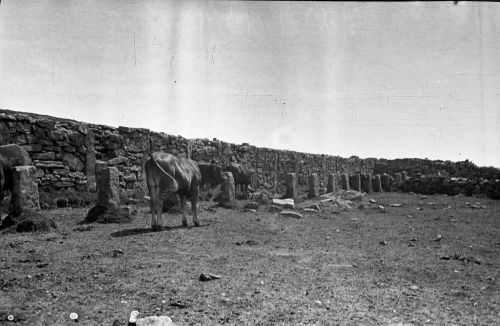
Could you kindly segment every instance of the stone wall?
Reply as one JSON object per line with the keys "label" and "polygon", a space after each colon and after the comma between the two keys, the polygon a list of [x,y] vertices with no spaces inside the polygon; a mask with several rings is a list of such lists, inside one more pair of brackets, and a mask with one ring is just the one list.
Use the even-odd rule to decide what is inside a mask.
{"label": "stone wall", "polygon": [[64,189],[69,187],[79,189],[86,189],[88,185],[88,180],[92,172],[89,162],[89,153],[91,138],[91,133],[87,125],[71,121],[57,120],[51,118],[18,113],[13,114],[0,111],[0,145],[14,143],[22,146],[29,152],[37,169],[38,184],[41,188],[48,187],[56,189]]}
{"label": "stone wall", "polygon": [[393,159],[395,160],[377,159],[373,166],[375,174],[381,174],[385,173],[392,174],[403,171],[405,171],[411,176],[419,175],[455,177],[476,178],[492,179],[499,178],[500,174],[500,169],[492,167],[479,167],[467,160],[466,161],[456,162],[438,160],[418,159],[413,158],[409,159]]}
{"label": "stone wall", "polygon": [[[37,169],[38,183],[41,191],[73,189],[77,191],[95,191],[95,181],[96,167],[113,166],[119,170],[122,195],[130,197],[141,198],[146,192],[145,179],[143,166],[151,151],[163,150],[179,156],[190,157],[197,161],[214,159],[227,164],[232,158],[245,163],[257,172],[259,186],[281,192],[285,192],[285,177],[287,173],[296,173],[299,185],[307,185],[309,174],[317,173],[321,187],[326,187],[329,174],[333,172],[352,174],[363,173],[391,173],[403,171],[434,172],[449,164],[436,164],[432,161],[424,160],[395,160],[361,159],[355,156],[349,158],[256,147],[248,144],[237,145],[216,140],[200,139],[189,140],[183,137],[154,132],[147,129],[120,127],[116,128],[41,115],[4,110],[0,110],[0,145],[14,143],[24,147],[30,154]],[[466,171],[475,170],[468,164]]]}

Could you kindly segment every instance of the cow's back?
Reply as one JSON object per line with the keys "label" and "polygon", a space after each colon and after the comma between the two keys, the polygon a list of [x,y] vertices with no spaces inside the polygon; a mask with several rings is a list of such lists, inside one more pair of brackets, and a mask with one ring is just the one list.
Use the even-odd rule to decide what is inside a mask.
{"label": "cow's back", "polygon": [[30,156],[26,150],[20,146],[15,144],[11,144],[5,145],[0,146],[0,159],[4,169],[9,169],[16,166],[22,166],[33,165],[32,161]]}
{"label": "cow's back", "polygon": [[250,170],[243,165],[238,163],[231,162],[228,166],[228,170],[232,173],[234,180],[235,184],[249,184],[250,182]]}
{"label": "cow's back", "polygon": [[195,186],[198,187],[201,181],[201,175],[197,164],[192,160],[185,158],[178,158],[171,154],[163,152],[154,152],[151,157],[162,169],[176,180],[179,187],[179,191],[184,192],[193,190]]}

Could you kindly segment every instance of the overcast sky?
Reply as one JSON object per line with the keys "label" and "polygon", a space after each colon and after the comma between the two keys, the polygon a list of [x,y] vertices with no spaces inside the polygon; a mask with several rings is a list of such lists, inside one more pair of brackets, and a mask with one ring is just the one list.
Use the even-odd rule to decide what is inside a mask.
{"label": "overcast sky", "polygon": [[459,161],[468,159],[479,165],[500,166],[500,5],[496,3],[464,2],[402,2],[389,3],[337,2],[117,1],[48,1],[2,0],[0,6],[0,108],[38,113],[115,126],[140,127],[190,138],[215,138],[230,142],[332,155],[387,158],[415,157]]}

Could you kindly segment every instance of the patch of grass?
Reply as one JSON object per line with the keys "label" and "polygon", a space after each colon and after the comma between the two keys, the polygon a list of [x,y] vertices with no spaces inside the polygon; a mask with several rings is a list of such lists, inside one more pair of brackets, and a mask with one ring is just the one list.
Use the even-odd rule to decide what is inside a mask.
{"label": "patch of grass", "polygon": [[83,191],[77,191],[73,189],[61,190],[41,189],[39,192],[39,199],[42,209],[48,209],[70,207],[76,208],[79,207],[87,207],[96,203],[97,198],[97,194],[95,192]]}
{"label": "patch of grass", "polygon": [[24,212],[20,216],[13,218],[9,216],[3,221],[2,225],[11,226],[6,232],[15,231],[20,233],[31,232],[40,232],[45,233],[59,230],[58,224],[52,219],[45,216],[41,213],[35,212]]}

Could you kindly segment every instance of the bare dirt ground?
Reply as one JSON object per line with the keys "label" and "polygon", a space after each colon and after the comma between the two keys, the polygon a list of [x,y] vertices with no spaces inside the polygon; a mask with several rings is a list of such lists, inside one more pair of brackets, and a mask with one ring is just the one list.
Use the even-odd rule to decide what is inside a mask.
{"label": "bare dirt ground", "polygon": [[[3,232],[0,236],[0,324],[25,325],[71,325],[70,312],[78,312],[80,325],[111,325],[116,318],[124,326],[131,310],[139,310],[142,316],[167,314],[178,325],[500,325],[500,201],[467,197],[429,196],[423,200],[417,195],[390,193],[369,195],[364,198],[364,207],[338,213],[324,205],[320,213],[301,212],[305,217],[297,219],[270,213],[261,205],[256,213],[219,208],[214,213],[205,209],[209,204],[203,201],[200,210],[201,228],[181,228],[180,214],[168,214],[169,231],[150,232],[149,207],[142,206],[133,224],[80,224],[88,209],[57,209],[43,212],[60,224],[60,233],[23,233]],[[220,275],[220,279],[204,282],[198,280],[202,271]],[[400,203],[403,207],[389,207],[390,203]],[[374,199],[378,202],[370,205],[367,199]],[[8,322],[7,315],[12,315],[15,320]],[[471,208],[477,203],[485,208]],[[384,210],[376,209],[383,204]]]}

